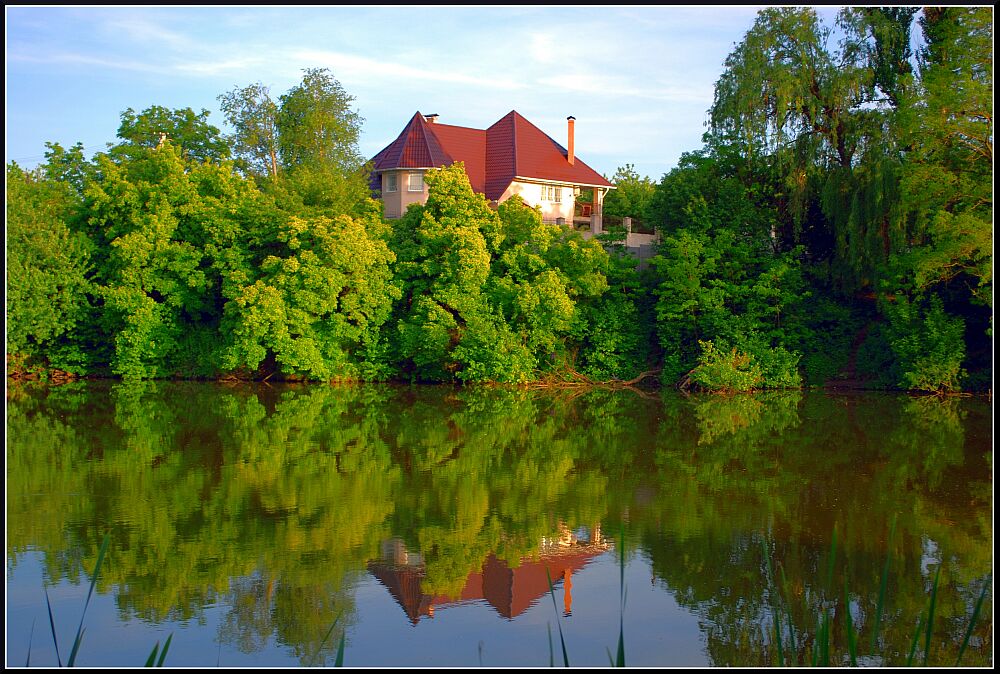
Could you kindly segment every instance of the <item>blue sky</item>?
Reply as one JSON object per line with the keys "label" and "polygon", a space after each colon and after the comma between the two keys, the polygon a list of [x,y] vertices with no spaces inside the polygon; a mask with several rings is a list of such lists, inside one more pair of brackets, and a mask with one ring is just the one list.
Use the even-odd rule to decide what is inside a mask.
{"label": "blue sky", "polygon": [[[485,128],[514,108],[565,146],[566,116],[576,116],[576,154],[609,178],[618,167],[631,162],[639,173],[657,179],[674,166],[683,152],[699,149],[707,112],[727,54],[753,24],[757,8],[742,6],[419,7],[48,7],[6,6],[6,159],[30,168],[43,160],[44,142],[83,143],[88,156],[115,139],[121,112],[130,107],[138,112],[152,105],[211,110],[210,122],[227,131],[216,97],[236,87],[262,81],[275,99],[301,80],[303,68],[327,67],[349,93],[364,121],[360,149],[369,158],[394,139],[415,111],[440,114],[439,122]],[[831,26],[834,8],[821,8],[821,13]]]}

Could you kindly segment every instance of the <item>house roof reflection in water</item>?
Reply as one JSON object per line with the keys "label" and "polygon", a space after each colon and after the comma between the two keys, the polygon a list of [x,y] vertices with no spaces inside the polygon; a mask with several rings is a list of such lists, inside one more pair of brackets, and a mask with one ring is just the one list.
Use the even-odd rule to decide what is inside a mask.
{"label": "house roof reflection in water", "polygon": [[368,571],[385,586],[403,609],[412,624],[416,625],[423,616],[433,617],[435,608],[443,608],[469,602],[486,601],[504,618],[512,619],[523,613],[549,592],[549,576],[554,586],[562,584],[564,591],[564,615],[570,615],[572,607],[572,575],[581,570],[594,559],[610,549],[610,543],[601,539],[598,528],[590,541],[578,541],[575,536],[562,535],[557,541],[544,541],[538,559],[523,560],[515,569],[491,553],[485,560],[479,572],[470,573],[458,597],[426,594],[420,589],[426,568],[420,555],[408,552],[401,540],[392,539],[383,543],[383,559],[368,564]]}

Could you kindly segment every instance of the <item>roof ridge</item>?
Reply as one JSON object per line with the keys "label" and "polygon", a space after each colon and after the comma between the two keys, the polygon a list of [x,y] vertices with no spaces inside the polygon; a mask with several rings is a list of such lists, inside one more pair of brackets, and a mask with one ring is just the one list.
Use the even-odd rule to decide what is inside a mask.
{"label": "roof ridge", "polygon": [[518,146],[517,139],[517,121],[519,117],[523,117],[516,110],[512,110],[510,114],[512,115],[512,132],[511,136],[512,140],[512,148],[513,172],[514,176],[518,176],[518,154],[517,150]]}

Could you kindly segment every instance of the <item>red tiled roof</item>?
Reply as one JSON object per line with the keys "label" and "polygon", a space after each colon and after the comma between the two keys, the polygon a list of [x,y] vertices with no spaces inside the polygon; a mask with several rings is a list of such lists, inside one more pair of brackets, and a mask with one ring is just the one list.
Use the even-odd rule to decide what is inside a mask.
{"label": "red tiled roof", "polygon": [[515,178],[531,178],[580,185],[611,187],[609,182],[577,157],[572,165],[568,162],[566,149],[514,110],[485,130],[429,122],[417,111],[398,138],[372,158],[372,189],[380,188],[380,171],[403,168],[426,168],[450,165],[458,160],[464,162],[473,190],[497,201]]}
{"label": "red tiled roof", "polygon": [[564,572],[568,569],[572,575],[581,570],[605,551],[591,549],[577,550],[571,549],[534,560],[524,560],[515,568],[511,568],[507,562],[499,559],[492,553],[484,560],[481,572],[470,573],[458,598],[425,595],[421,588],[424,569],[380,563],[369,563],[368,569],[388,590],[402,607],[412,624],[417,624],[422,616],[433,615],[433,606],[445,606],[484,599],[503,617],[510,619],[522,614],[548,593],[550,577],[554,586],[565,580]]}

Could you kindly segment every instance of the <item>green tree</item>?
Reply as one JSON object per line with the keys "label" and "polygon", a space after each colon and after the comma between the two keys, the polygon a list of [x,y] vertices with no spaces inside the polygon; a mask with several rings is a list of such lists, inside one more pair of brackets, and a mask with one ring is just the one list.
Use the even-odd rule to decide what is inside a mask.
{"label": "green tree", "polygon": [[993,64],[992,60],[993,8],[970,8],[927,8],[921,21],[926,43],[920,58],[920,82],[908,107],[900,117],[903,142],[909,149],[902,172],[900,203],[898,207],[899,226],[907,233],[906,244],[893,260],[898,281],[918,292],[953,283],[967,288],[976,302],[992,307]]}
{"label": "green tree", "polygon": [[259,278],[237,290],[225,305],[222,331],[232,339],[221,362],[226,370],[245,368],[255,372],[267,358],[273,359],[282,373],[322,380],[338,379],[383,378],[388,374],[386,350],[381,331],[400,292],[393,282],[389,265],[396,259],[388,249],[377,207],[373,203],[367,218],[356,218],[344,214],[333,220],[319,216],[305,219],[293,215],[280,221],[271,253],[261,262]]}
{"label": "green tree", "polygon": [[617,188],[610,191],[604,201],[603,214],[610,216],[635,218],[643,222],[649,221],[649,208],[654,192],[654,183],[649,177],[640,177],[632,164],[627,164],[623,167],[619,167],[613,177],[609,179]]}
{"label": "green tree", "polygon": [[277,121],[279,133],[282,164],[289,169],[304,166],[321,166],[334,168],[347,173],[364,163],[358,147],[362,117],[350,107],[355,98],[349,95],[326,68],[305,69],[302,81],[281,97]]}
{"label": "green tree", "polygon": [[[484,197],[473,192],[462,164],[430,171],[425,176],[429,191],[427,202],[421,205],[411,205],[394,227],[390,246],[398,256],[394,274],[402,282],[403,295],[397,310],[397,335],[404,373],[421,380],[442,381],[452,380],[479,350],[469,342],[476,336],[466,337],[471,325],[487,329],[491,326],[502,331],[491,314],[483,289],[490,272],[490,249],[497,250],[500,234],[500,222],[496,212],[490,209]],[[454,351],[464,339],[466,344],[461,361]]]}
{"label": "green tree", "polygon": [[270,97],[269,88],[258,82],[244,87],[238,87],[218,97],[221,109],[228,123],[235,129],[230,139],[234,156],[242,170],[259,177],[269,176],[274,179],[278,174],[278,159],[279,141],[277,120],[278,106]]}
{"label": "green tree", "polygon": [[229,158],[230,150],[219,129],[208,122],[209,112],[206,108],[196,114],[191,108],[171,109],[154,105],[137,114],[131,107],[121,113],[121,122],[117,135],[123,142],[111,148],[111,155],[125,154],[137,148],[156,149],[167,139],[177,148],[184,159],[198,163],[219,161]]}
{"label": "green tree", "polygon": [[68,181],[60,181],[45,176],[41,169],[29,173],[12,162],[6,168],[6,354],[15,356],[30,357],[64,370],[83,373],[86,360],[85,350],[73,336],[88,318],[89,301],[87,296],[91,246],[86,237],[69,229],[66,222],[79,207],[79,199]]}
{"label": "green tree", "polygon": [[363,118],[350,107],[355,98],[349,95],[327,69],[312,68],[306,70],[301,82],[281,96],[275,121],[280,162],[285,179],[269,188],[283,208],[290,211],[308,211],[332,217],[349,212],[361,216],[365,211],[365,203],[369,197],[368,170],[358,145]]}

